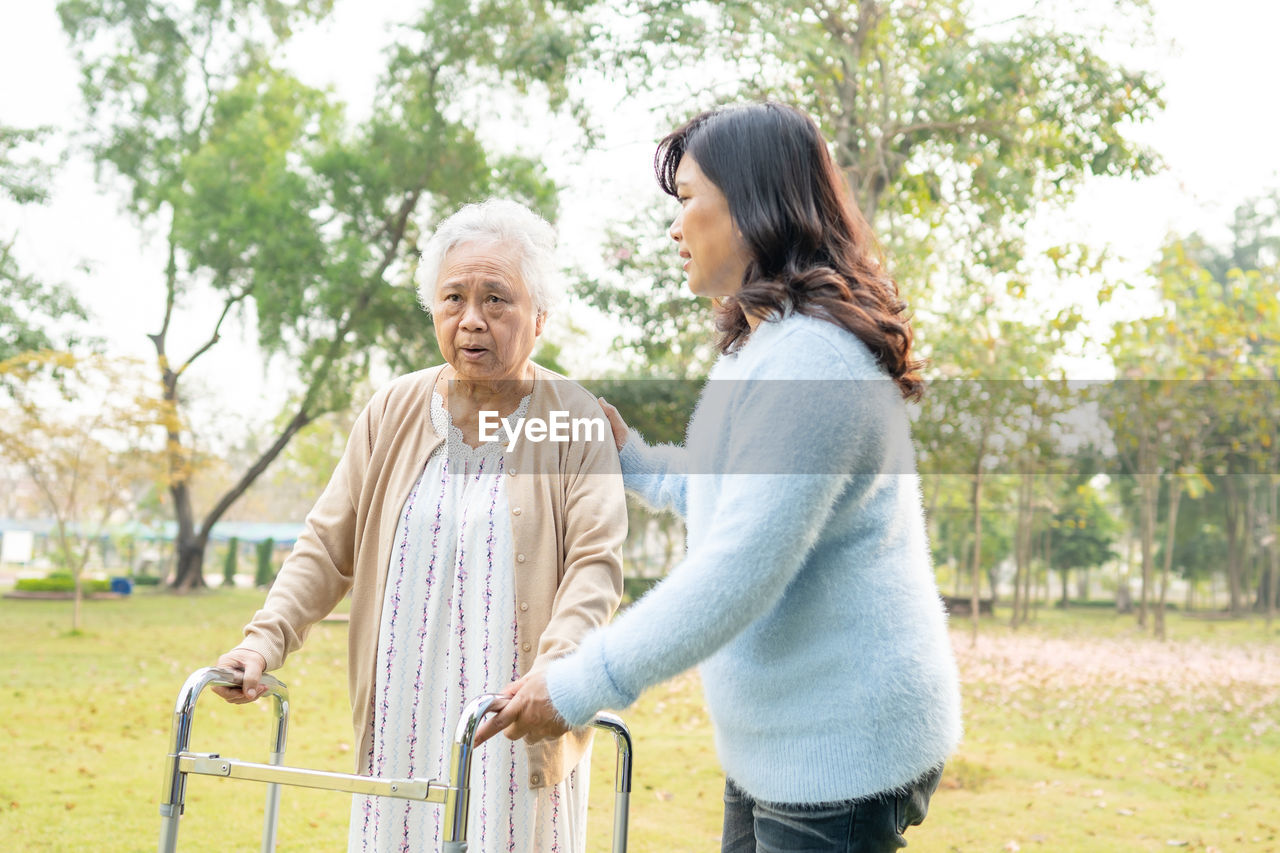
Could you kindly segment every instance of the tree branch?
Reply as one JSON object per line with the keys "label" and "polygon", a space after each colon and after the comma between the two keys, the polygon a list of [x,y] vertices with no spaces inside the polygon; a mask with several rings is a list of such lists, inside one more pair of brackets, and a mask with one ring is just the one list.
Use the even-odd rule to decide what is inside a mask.
{"label": "tree branch", "polygon": [[232,307],[241,302],[249,295],[250,291],[247,287],[246,289],[237,294],[233,294],[226,302],[209,339],[190,356],[175,373],[180,376],[187,369],[202,355],[214,346],[220,339],[220,328]]}
{"label": "tree branch", "polygon": [[409,219],[419,200],[423,189],[419,187],[410,191],[395,214],[378,234],[391,233],[391,239],[378,266],[369,276],[354,306],[348,311],[332,337],[320,362],[320,367],[310,383],[306,395],[286,427],[237,482],[218,502],[203,519],[199,535],[202,540],[207,540],[213,526],[269,466],[299,431],[312,422],[321,413],[311,411],[317,396],[341,350],[344,338],[354,322],[368,306],[376,289],[383,286],[382,276],[396,257],[396,250],[404,238]]}
{"label": "tree branch", "polygon": [[293,416],[287,426],[277,437],[270,447],[266,449],[242,476],[231,489],[227,491],[205,517],[201,524],[199,538],[206,541],[211,532],[212,527],[221,517],[248,489],[257,478],[263,473],[297,433],[315,419],[300,407],[299,411]]}
{"label": "tree branch", "polygon": [[168,257],[166,267],[166,305],[161,329],[159,333],[147,336],[153,343],[162,364],[162,371],[168,372],[168,366],[166,356],[166,338],[171,322],[176,300],[176,280],[177,276],[176,257],[176,242],[171,225],[171,229],[168,241]]}
{"label": "tree branch", "polygon": [[920,122],[901,126],[892,130],[886,134],[886,138],[890,138],[919,135],[926,132],[949,131],[987,131],[992,132],[1000,130],[1002,125],[997,122],[977,119],[960,119],[952,121],[934,121]]}

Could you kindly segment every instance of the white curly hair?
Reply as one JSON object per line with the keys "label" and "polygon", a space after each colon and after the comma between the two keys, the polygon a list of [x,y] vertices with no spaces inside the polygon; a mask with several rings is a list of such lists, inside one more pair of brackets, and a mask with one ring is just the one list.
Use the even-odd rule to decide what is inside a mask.
{"label": "white curly hair", "polygon": [[423,249],[416,275],[419,303],[430,313],[437,280],[445,255],[453,248],[470,243],[495,243],[516,254],[518,266],[537,313],[546,315],[554,305],[553,283],[556,276],[556,234],[554,228],[542,217],[522,204],[508,199],[492,198],[479,203],[467,204],[441,222]]}

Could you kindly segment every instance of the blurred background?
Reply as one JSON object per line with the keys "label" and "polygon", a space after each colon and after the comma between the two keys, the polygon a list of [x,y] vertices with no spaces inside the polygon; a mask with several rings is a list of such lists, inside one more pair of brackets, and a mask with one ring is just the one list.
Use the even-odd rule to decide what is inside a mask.
{"label": "blurred background", "polygon": [[[432,328],[413,291],[418,247],[457,206],[494,195],[525,201],[559,229],[563,293],[534,358],[604,393],[651,439],[678,441],[713,356],[709,307],[687,293],[666,228],[676,211],[651,174],[655,142],[687,118],[715,104],[770,97],[803,107],[818,120],[912,312],[929,390],[912,412],[936,567],[966,685],[968,738],[944,780],[926,850],[1277,849],[1280,559],[1280,117],[1263,95],[1280,75],[1273,44],[1280,8],[1237,0],[861,0],[44,0],[0,5],[0,601],[1,716],[15,753],[0,781],[0,808],[29,849],[140,849],[151,824],[150,768],[123,770],[140,752],[162,750],[165,703],[184,675],[230,643],[276,573],[369,395],[396,375],[438,362]],[[716,769],[694,676],[651,692],[634,713],[653,758],[638,836],[643,851],[714,845]],[[318,761],[344,762],[339,621],[284,674],[314,688],[324,711],[307,748]],[[626,558],[628,597],[642,595],[684,552],[680,523],[633,506]],[[304,850],[344,837],[342,805],[294,815]],[[131,682],[152,712],[74,697],[54,671],[106,690]],[[49,739],[49,721],[78,733],[71,748]],[[26,772],[65,753],[78,768]]]}

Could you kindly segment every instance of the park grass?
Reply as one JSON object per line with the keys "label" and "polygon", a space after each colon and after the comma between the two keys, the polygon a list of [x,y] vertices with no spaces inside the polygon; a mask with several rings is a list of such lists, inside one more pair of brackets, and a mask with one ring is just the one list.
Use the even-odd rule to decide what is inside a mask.
{"label": "park grass", "polygon": [[[1258,620],[1223,621],[1173,615],[1168,643],[1157,643],[1136,632],[1132,619],[1104,611],[1040,612],[1035,625],[1014,631],[989,619],[971,646],[966,622],[957,621],[952,632],[965,686],[966,739],[948,767],[925,824],[908,832],[911,849],[926,851],[1277,851],[1280,839],[1280,632]],[[0,600],[0,719],[6,746],[0,768],[0,850],[131,851],[154,849],[159,829],[158,803],[173,702],[185,676],[233,644],[262,593],[227,589],[182,598],[148,590],[124,600],[86,603],[84,634],[71,636],[69,603]],[[637,743],[630,848],[638,853],[718,849],[721,782],[696,676],[689,674],[648,691],[625,715]],[[346,772],[352,763],[345,672],[345,626],[323,622],[280,674],[293,698],[288,763]],[[181,851],[255,850],[259,844],[263,787],[254,784],[192,776],[180,836]],[[282,800],[279,851],[343,850],[350,799],[340,794],[287,787]],[[267,708],[227,706],[209,695],[197,711],[192,749],[263,761],[269,739]],[[590,850],[607,850],[612,808],[613,745],[601,736],[594,752]]]}

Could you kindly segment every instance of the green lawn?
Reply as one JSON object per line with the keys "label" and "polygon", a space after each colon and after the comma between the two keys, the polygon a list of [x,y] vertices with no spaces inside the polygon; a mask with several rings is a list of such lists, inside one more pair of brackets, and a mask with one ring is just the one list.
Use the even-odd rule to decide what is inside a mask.
{"label": "green lawn", "polygon": [[[1280,850],[1280,631],[1257,620],[1226,622],[1173,616],[1167,644],[1144,639],[1126,619],[1105,611],[1042,612],[1036,625],[1015,633],[995,621],[987,625],[973,648],[964,622],[952,634],[965,681],[966,738],[947,770],[926,824],[907,833],[913,851],[1005,851]],[[172,704],[185,676],[234,643],[262,593],[231,590],[178,598],[146,590],[128,600],[85,603],[85,635],[69,636],[69,603],[0,600],[0,719],[7,747],[0,768],[0,850],[129,851],[154,849],[159,829],[158,806]],[[695,676],[688,675],[649,691],[626,716],[636,740],[630,850],[642,853],[718,849],[721,784]],[[344,657],[345,625],[329,622],[315,627],[306,647],[279,675],[291,687],[292,705],[289,764],[344,771],[351,765]],[[255,850],[259,842],[263,788],[256,784],[192,776],[180,850]],[[284,791],[278,850],[343,850],[349,801],[345,795],[288,788]],[[265,760],[268,717],[265,708],[227,706],[211,695],[199,706],[192,748],[249,760]],[[592,849],[605,850],[611,825],[613,756],[612,741],[601,737],[595,752]]]}

